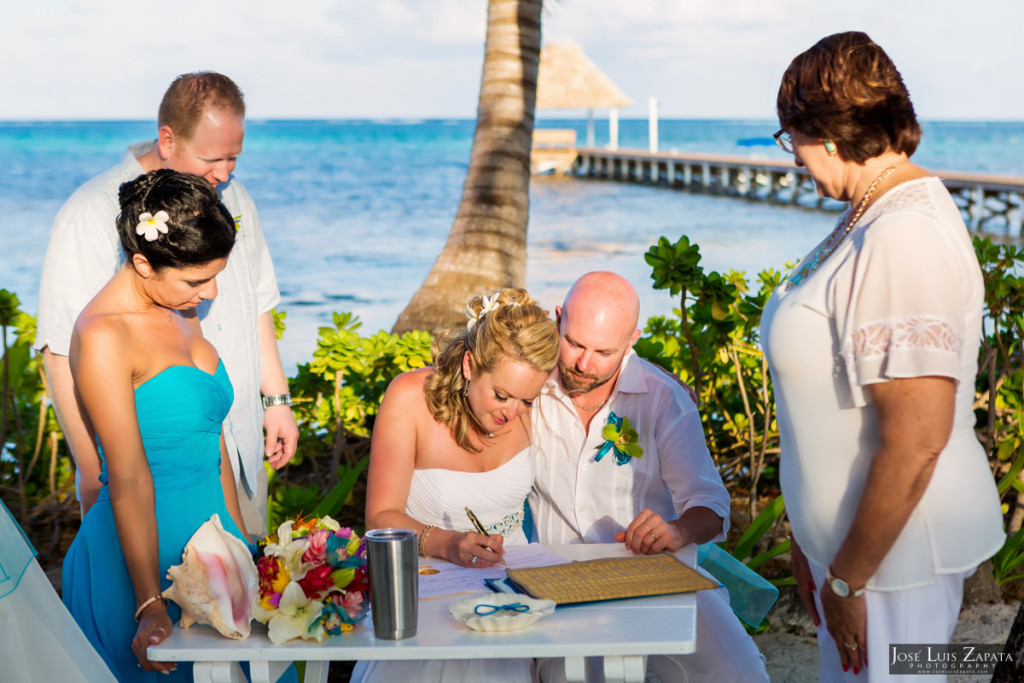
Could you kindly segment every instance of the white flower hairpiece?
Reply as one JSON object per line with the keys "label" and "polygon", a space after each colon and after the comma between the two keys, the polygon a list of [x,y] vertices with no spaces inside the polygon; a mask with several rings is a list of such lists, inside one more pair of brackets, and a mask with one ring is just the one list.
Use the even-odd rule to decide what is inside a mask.
{"label": "white flower hairpiece", "polygon": [[486,296],[482,297],[482,306],[478,313],[473,311],[471,307],[467,304],[466,312],[469,319],[467,326],[467,331],[471,331],[474,325],[488,313],[497,310],[501,305],[498,300],[499,294],[497,293],[489,297]]}
{"label": "white flower hairpiece", "polygon": [[169,214],[163,210],[159,210],[155,215],[148,212],[143,212],[139,217],[139,222],[136,228],[137,235],[144,235],[146,240],[151,242],[156,240],[160,234],[167,234],[168,230],[167,223],[169,219]]}

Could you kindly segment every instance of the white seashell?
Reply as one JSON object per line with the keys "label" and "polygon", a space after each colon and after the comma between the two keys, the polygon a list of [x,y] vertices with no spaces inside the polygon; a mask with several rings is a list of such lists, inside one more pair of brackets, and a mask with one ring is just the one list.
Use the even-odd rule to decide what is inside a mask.
{"label": "white seashell", "polygon": [[182,609],[181,627],[188,628],[194,623],[210,625],[223,635],[230,638],[240,640],[249,637],[252,615],[251,605],[258,592],[258,573],[246,544],[222,528],[218,515],[214,514],[209,521],[205,522],[186,544],[182,564],[170,567],[166,577],[172,581],[171,587],[163,592],[163,597],[175,601]]}
{"label": "white seashell", "polygon": [[[464,599],[449,605],[449,612],[457,620],[475,631],[500,632],[525,629],[541,618],[554,613],[556,604],[553,600],[537,599],[522,594],[488,593]],[[498,606],[510,605],[514,603],[527,606],[528,611],[520,612],[501,610],[482,616],[475,613],[477,605]]]}

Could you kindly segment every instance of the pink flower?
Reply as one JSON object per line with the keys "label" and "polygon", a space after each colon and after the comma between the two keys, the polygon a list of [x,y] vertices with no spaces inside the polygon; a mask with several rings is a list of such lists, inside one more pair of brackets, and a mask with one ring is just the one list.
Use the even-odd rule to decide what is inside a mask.
{"label": "pink flower", "polygon": [[309,570],[299,584],[302,588],[307,598],[317,598],[325,591],[334,588],[333,580],[331,576],[332,568],[328,565],[322,565]]}
{"label": "pink flower", "polygon": [[356,591],[348,591],[344,597],[343,605],[350,618],[355,618],[360,614],[364,598],[362,592]]}
{"label": "pink flower", "polygon": [[326,529],[322,529],[311,533],[308,537],[308,546],[301,558],[304,563],[308,563],[323,564],[325,560],[327,538],[332,535],[330,531]]}

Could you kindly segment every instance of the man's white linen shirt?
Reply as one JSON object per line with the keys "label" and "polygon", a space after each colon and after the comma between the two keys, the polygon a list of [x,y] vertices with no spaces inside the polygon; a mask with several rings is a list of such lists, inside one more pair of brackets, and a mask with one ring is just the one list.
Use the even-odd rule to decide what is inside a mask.
{"label": "man's white linen shirt", "polygon": [[[557,372],[545,385],[532,410],[534,432],[538,445],[537,478],[528,499],[540,543],[612,543],[614,534],[625,529],[638,514],[648,507],[668,522],[678,519],[687,508],[707,507],[723,518],[723,532],[715,540],[722,540],[728,528],[730,500],[705,443],[699,412],[686,391],[667,374],[629,350],[625,356],[618,379],[607,404],[597,411],[587,432],[568,396],[562,390]],[[627,417],[638,435],[643,457],[630,459],[624,465],[617,465],[614,452],[608,452],[599,463],[594,460],[604,442],[602,431],[613,411],[617,417]]]}
{"label": "man's white linen shirt", "polygon": [[[197,308],[203,334],[217,349],[234,388],[235,400],[224,423],[224,435],[237,481],[241,464],[250,491],[256,491],[256,480],[264,457],[263,410],[260,395],[261,371],[256,319],[281,301],[275,274],[254,203],[242,183],[233,177],[216,188],[235,221],[238,236],[225,269],[217,276],[218,296]],[[80,312],[110,279],[125,260],[114,221],[120,210],[118,195],[120,185],[145,173],[137,159],[153,149],[154,140],[129,146],[119,165],[85,183],[69,198],[58,214],[51,231],[43,267],[39,295],[39,311],[35,349],[49,348],[53,354],[68,356],[73,326]]]}

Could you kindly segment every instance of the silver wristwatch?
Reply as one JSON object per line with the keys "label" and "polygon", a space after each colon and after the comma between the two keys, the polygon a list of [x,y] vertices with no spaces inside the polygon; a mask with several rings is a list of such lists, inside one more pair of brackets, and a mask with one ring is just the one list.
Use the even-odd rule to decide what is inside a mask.
{"label": "silver wristwatch", "polygon": [[270,407],[279,405],[292,406],[292,399],[290,393],[286,393],[270,396],[264,396],[262,399],[264,410]]}
{"label": "silver wristwatch", "polygon": [[840,578],[834,576],[829,568],[826,574],[826,578],[833,593],[839,597],[845,598],[848,597],[858,597],[864,593],[866,589],[862,588],[856,591],[852,590],[847,582]]}

